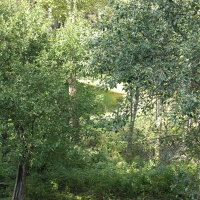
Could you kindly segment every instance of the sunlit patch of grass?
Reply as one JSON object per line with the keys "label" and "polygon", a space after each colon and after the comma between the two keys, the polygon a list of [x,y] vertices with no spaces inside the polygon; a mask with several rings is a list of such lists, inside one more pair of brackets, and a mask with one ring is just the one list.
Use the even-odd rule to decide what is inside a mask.
{"label": "sunlit patch of grass", "polygon": [[103,113],[112,112],[119,107],[124,98],[124,94],[112,91],[107,91],[99,87],[93,85],[81,83],[81,85],[83,85],[88,88],[87,89],[92,91],[97,97],[99,101],[99,104],[101,108]]}
{"label": "sunlit patch of grass", "polygon": [[102,102],[103,105],[105,109],[105,112],[111,112],[113,111],[120,106],[120,103],[123,99],[123,94],[118,93],[110,91],[106,91],[108,92],[101,90],[100,92],[102,96],[103,101]]}

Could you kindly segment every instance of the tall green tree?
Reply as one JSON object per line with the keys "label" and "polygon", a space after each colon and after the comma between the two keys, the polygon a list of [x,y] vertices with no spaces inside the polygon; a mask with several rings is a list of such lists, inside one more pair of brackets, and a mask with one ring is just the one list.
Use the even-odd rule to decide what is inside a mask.
{"label": "tall green tree", "polygon": [[[2,134],[2,139],[7,142],[5,146],[12,146],[13,149],[9,148],[7,155],[14,163],[18,162],[18,169],[15,187],[13,195],[13,199],[24,199],[25,181],[27,172],[40,149],[45,147],[49,150],[59,145],[59,141],[68,139],[74,136],[68,136],[72,133],[69,121],[72,115],[70,99],[67,89],[67,83],[71,72],[80,65],[81,54],[84,53],[80,39],[81,30],[78,30],[77,25],[68,23],[66,27],[55,32],[50,31],[51,22],[46,16],[46,14],[38,4],[32,7],[26,2],[11,1],[6,3],[1,3],[1,22],[0,27],[1,31],[0,38],[1,44],[0,48],[1,62],[1,68],[0,79],[1,83],[0,90],[0,117]],[[6,132],[6,139],[4,136]]]}
{"label": "tall green tree", "polygon": [[[132,138],[134,130],[135,118],[138,109],[138,105],[142,105],[138,100],[143,98],[143,105],[150,105],[144,103],[147,101],[153,104],[153,99],[158,98],[162,102],[166,102],[171,99],[176,99],[176,104],[179,108],[184,109],[183,104],[178,100],[190,97],[190,101],[195,103],[188,105],[190,110],[188,115],[195,111],[194,116],[198,116],[196,109],[198,109],[198,97],[196,95],[199,90],[197,83],[199,79],[194,72],[199,63],[195,58],[196,64],[182,63],[181,59],[186,61],[185,57],[182,53],[189,43],[193,46],[194,40],[200,40],[197,36],[199,28],[198,11],[198,5],[196,2],[184,1],[151,1],[153,2],[146,1],[135,0],[126,2],[116,1],[111,8],[102,16],[102,20],[93,35],[92,44],[94,55],[92,58],[92,65],[95,71],[102,73],[104,77],[112,87],[121,82],[125,83],[129,94],[130,110],[130,129],[128,139],[127,153],[132,145]],[[185,88],[191,87],[191,82],[195,87],[195,93]],[[184,113],[181,114],[177,109],[172,108],[177,117],[180,113],[184,118]],[[194,74],[195,76],[188,79],[188,74]],[[184,87],[181,87],[185,81]],[[198,47],[196,47],[195,52],[197,51]],[[192,104],[195,107],[191,108]],[[191,57],[187,59],[192,59],[192,55]]]}

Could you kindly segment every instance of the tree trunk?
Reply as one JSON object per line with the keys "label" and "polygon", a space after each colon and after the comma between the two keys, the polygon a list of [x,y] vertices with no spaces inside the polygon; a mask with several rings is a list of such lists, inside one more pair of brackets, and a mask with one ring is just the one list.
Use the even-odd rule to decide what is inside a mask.
{"label": "tree trunk", "polygon": [[131,102],[130,109],[130,129],[128,137],[128,141],[126,153],[126,158],[127,162],[130,162],[132,157],[132,151],[133,137],[135,125],[136,116],[138,108],[139,100],[139,95],[140,97],[139,91],[139,87],[136,87],[135,96],[133,101],[133,91],[130,91]]}
{"label": "tree trunk", "polygon": [[162,155],[161,144],[161,140],[160,140],[162,133],[162,128],[163,112],[164,112],[163,109],[163,105],[161,101],[161,100],[156,97],[156,120],[155,118],[156,124],[156,128],[158,136],[158,138],[156,142],[155,153],[155,160],[160,160],[160,158],[162,157],[161,153]]}
{"label": "tree trunk", "polygon": [[71,121],[72,127],[77,128],[80,126],[79,117],[77,110],[77,102],[76,95],[77,91],[76,80],[76,74],[72,74],[71,77],[68,82],[69,84],[69,94],[71,98],[72,103],[71,110],[73,114],[72,113],[72,117]]}
{"label": "tree trunk", "polygon": [[13,195],[12,200],[24,200],[25,187],[26,171],[26,164],[22,162],[20,162],[18,166],[18,169],[16,179]]}
{"label": "tree trunk", "polygon": [[7,132],[4,132],[1,134],[2,138],[2,158],[1,159],[3,163],[4,161],[4,159],[9,151],[8,150],[7,146],[8,136]]}

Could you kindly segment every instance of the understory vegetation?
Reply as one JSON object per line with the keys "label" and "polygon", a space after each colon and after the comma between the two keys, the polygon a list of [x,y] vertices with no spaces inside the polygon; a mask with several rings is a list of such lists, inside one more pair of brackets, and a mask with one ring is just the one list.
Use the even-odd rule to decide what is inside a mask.
{"label": "understory vegetation", "polygon": [[[163,200],[200,200],[200,194],[200,33],[200,4],[198,0],[125,0],[29,0],[13,0],[5,1],[1,0],[0,5],[0,200]],[[100,84],[96,85],[89,84],[86,80],[95,80]],[[124,90],[117,90],[119,86]]]}

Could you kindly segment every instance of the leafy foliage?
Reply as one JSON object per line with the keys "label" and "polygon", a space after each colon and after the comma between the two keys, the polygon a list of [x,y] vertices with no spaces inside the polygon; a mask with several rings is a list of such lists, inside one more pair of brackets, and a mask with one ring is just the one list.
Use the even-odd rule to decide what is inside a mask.
{"label": "leafy foliage", "polygon": [[[200,107],[199,66],[199,1],[159,0],[148,1],[144,0],[112,1],[81,0],[73,1],[53,0],[23,1],[10,0],[12,1],[0,1],[0,137],[0,198],[11,197],[15,178],[17,163],[22,162],[27,164],[26,199],[36,200],[41,199],[61,199],[65,200],[74,199],[153,199],[199,199],[199,111]],[[76,80],[85,75],[100,77],[112,89],[119,83],[123,83],[126,96],[99,88],[80,83]],[[126,149],[130,127],[134,121],[134,129],[131,142],[131,159],[126,163]],[[95,20],[88,20],[87,14],[94,15]],[[53,28],[55,22],[61,25]]]}

